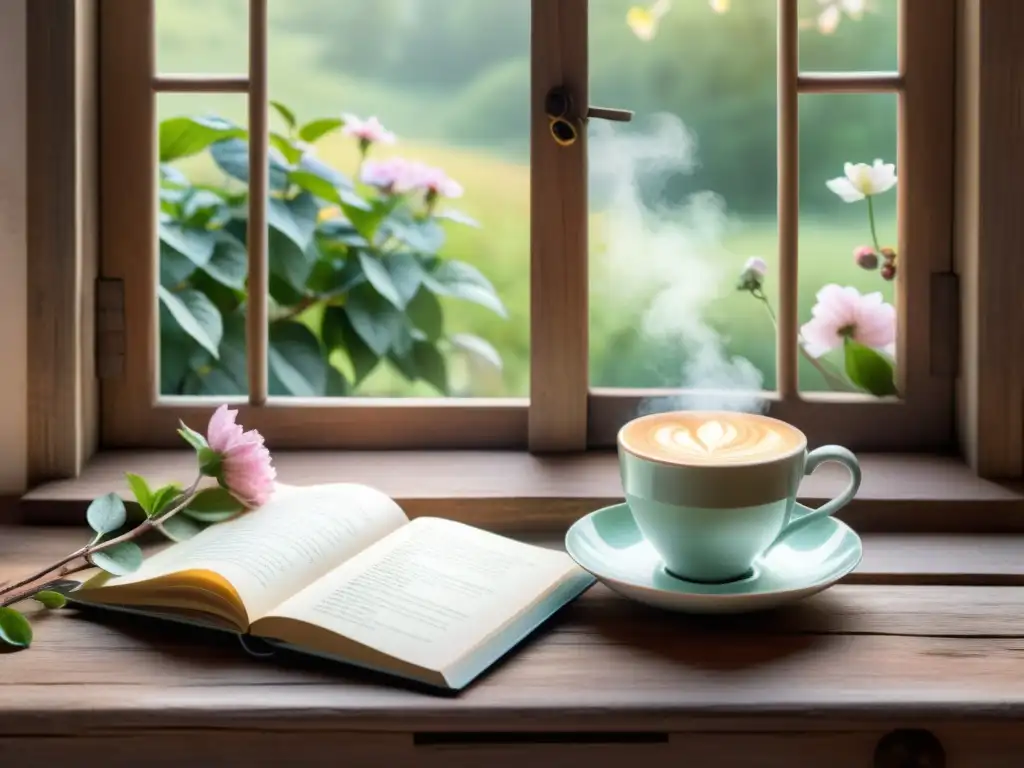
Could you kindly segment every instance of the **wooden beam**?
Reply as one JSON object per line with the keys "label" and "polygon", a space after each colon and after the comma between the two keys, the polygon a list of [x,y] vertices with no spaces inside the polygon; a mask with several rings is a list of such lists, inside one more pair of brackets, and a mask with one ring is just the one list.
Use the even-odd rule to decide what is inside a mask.
{"label": "wooden beam", "polygon": [[1021,213],[1021,200],[1024,195],[1024,143],[1021,139],[1021,94],[1024,89],[1024,59],[1021,55],[1021,41],[1024,37],[1024,4],[1016,0],[959,0],[956,208],[956,269],[959,274],[962,324],[958,405],[959,430],[962,449],[970,464],[984,477],[1020,478],[1024,472],[1024,302],[1020,301],[1024,279],[1024,217]]}
{"label": "wooden beam", "polygon": [[27,184],[28,240],[28,484],[50,479],[75,476],[93,451],[98,441],[98,393],[95,382],[94,343],[94,283],[97,272],[97,163],[96,0],[35,0],[27,4],[28,66],[27,127],[29,175]]}
{"label": "wooden beam", "polygon": [[[588,364],[588,261],[587,134],[584,122],[578,118],[589,107],[588,80],[587,0],[533,0],[532,27],[531,150],[531,261],[530,285],[531,325],[530,343],[531,365],[529,427],[529,448],[533,452],[582,450],[586,447]],[[546,94],[555,86],[567,87],[575,104],[569,118],[576,121],[578,137],[571,146],[561,146],[552,137],[544,108]]]}

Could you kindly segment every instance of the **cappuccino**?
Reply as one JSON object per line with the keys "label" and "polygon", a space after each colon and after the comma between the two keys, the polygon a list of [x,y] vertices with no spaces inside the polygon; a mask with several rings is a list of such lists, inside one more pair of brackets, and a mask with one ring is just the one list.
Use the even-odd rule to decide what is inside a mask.
{"label": "cappuccino", "polygon": [[620,446],[626,451],[646,460],[679,465],[714,466],[758,463],[788,456],[805,449],[806,439],[800,431],[781,421],[760,415],[746,413],[683,411],[653,414],[633,420],[623,427],[619,436]]}

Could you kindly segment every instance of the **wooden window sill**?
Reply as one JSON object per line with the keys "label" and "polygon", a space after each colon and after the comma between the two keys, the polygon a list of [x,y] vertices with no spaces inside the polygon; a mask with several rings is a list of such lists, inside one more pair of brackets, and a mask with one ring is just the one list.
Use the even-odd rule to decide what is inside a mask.
{"label": "wooden window sill", "polygon": [[[359,482],[375,486],[398,501],[410,516],[443,516],[497,530],[561,530],[589,511],[622,500],[616,455],[611,450],[561,456],[537,456],[522,452],[474,451],[279,451],[274,454],[280,482],[299,485],[329,482]],[[1024,532],[1024,486],[981,480],[958,458],[921,454],[863,454],[864,481],[857,498],[840,515],[859,531],[944,532]],[[79,478],[42,484],[23,496],[20,519],[32,522],[77,522],[88,501],[113,489],[128,495],[123,473],[128,469],[155,481],[189,481],[195,470],[194,455],[187,451],[132,451],[103,451],[92,458]],[[844,469],[827,464],[802,482],[800,499],[812,506],[836,494],[845,482]]]}
{"label": "wooden window sill", "polygon": [[[303,764],[380,765],[438,766],[487,764],[500,768],[561,758],[601,767],[643,758],[645,766],[693,765],[741,766],[758,753],[764,766],[819,765],[852,768],[870,765],[877,741],[894,728],[927,728],[941,741],[950,765],[1016,765],[1024,751],[1024,696],[1021,692],[1024,597],[1024,585],[1024,535],[934,536],[868,533],[863,564],[845,584],[778,612],[729,618],[688,617],[656,611],[618,598],[599,584],[573,603],[483,678],[456,698],[415,691],[342,666],[298,656],[262,661],[247,656],[229,635],[114,615],[88,620],[71,611],[40,617],[31,650],[4,655],[0,689],[0,754],[30,755],[32,764],[59,764],[101,749],[107,766],[136,765],[141,753],[156,764],[267,764],[268,755],[302,754]],[[82,541],[79,527],[14,527],[0,530],[0,582]],[[972,571],[975,587],[959,584]]]}

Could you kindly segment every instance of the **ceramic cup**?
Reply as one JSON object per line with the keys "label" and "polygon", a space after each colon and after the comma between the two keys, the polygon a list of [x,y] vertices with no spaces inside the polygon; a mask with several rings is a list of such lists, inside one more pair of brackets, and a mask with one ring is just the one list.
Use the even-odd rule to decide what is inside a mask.
{"label": "ceramic cup", "polygon": [[[757,558],[785,537],[822,517],[834,514],[855,496],[862,477],[857,458],[845,448],[831,444],[808,452],[805,435],[790,425],[762,415],[710,412],[679,412],[678,417],[687,425],[719,422],[759,430],[784,430],[788,443],[761,451],[756,444],[739,456],[722,454],[720,463],[713,450],[702,456],[673,455],[666,457],[663,452],[637,450],[635,441],[624,443],[623,436],[633,423],[648,429],[671,423],[672,413],[643,416],[620,429],[618,443],[621,477],[626,500],[642,534],[659,554],[667,570],[673,575],[694,582],[727,582],[748,576]],[[838,496],[813,511],[795,501],[801,479],[829,460],[845,465],[852,479]]]}

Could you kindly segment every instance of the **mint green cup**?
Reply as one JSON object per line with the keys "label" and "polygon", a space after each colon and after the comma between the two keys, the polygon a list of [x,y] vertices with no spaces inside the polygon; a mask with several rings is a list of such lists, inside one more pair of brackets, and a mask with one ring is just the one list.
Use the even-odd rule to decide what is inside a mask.
{"label": "mint green cup", "polygon": [[[620,429],[618,445],[621,478],[626,500],[641,533],[659,554],[668,572],[680,578],[700,582],[727,582],[748,576],[756,560],[775,544],[815,520],[835,513],[853,499],[860,485],[861,471],[856,457],[847,449],[833,444],[807,452],[806,439],[796,428],[765,416],[755,417],[776,422],[803,438],[789,453],[736,463],[684,463],[682,459],[658,460],[632,452],[624,445]],[[795,501],[801,479],[829,460],[840,463],[849,470],[851,478],[845,489],[834,499],[813,510]]]}

